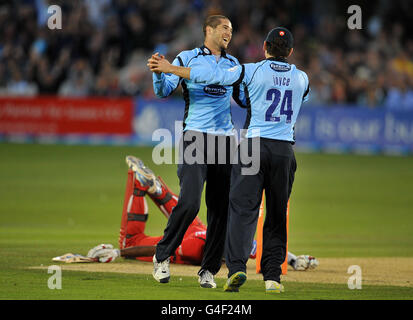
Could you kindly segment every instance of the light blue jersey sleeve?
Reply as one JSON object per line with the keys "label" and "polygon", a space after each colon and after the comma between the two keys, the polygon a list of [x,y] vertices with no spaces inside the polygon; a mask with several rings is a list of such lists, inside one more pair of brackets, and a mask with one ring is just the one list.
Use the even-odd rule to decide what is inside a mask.
{"label": "light blue jersey sleeve", "polygon": [[228,69],[224,69],[219,67],[212,68],[208,67],[197,67],[191,68],[190,75],[191,81],[198,83],[203,83],[223,85],[225,86],[237,84],[241,81],[244,74],[245,68],[243,65],[237,65]]}
{"label": "light blue jersey sleeve", "polygon": [[204,83],[222,85],[230,85],[234,86],[234,92],[233,97],[237,104],[246,109],[248,105],[247,97],[245,93],[245,86],[249,81],[250,75],[253,71],[255,64],[246,64],[244,65],[238,65],[228,69],[225,69],[217,67],[211,70],[211,68],[199,67],[191,68],[190,75],[191,80],[197,83]]}
{"label": "light blue jersey sleeve", "polygon": [[[170,95],[176,90],[179,85],[181,78],[173,74],[169,74],[161,73],[162,74],[153,73],[153,87],[155,95],[160,98],[164,98],[169,96]],[[175,60],[171,63],[176,66],[181,66],[180,60],[179,62],[180,57],[179,56],[174,59]]]}

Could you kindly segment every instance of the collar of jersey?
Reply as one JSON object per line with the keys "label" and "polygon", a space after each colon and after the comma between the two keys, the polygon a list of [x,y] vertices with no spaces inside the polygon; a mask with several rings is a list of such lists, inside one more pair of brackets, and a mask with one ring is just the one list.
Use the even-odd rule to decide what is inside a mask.
{"label": "collar of jersey", "polygon": [[281,62],[289,64],[288,63],[287,58],[283,57],[270,57],[265,60],[267,60]]}
{"label": "collar of jersey", "polygon": [[[211,50],[204,45],[200,47],[200,49],[202,53],[202,55],[212,55],[212,54]],[[221,57],[227,58],[225,50],[222,49],[221,52]]]}

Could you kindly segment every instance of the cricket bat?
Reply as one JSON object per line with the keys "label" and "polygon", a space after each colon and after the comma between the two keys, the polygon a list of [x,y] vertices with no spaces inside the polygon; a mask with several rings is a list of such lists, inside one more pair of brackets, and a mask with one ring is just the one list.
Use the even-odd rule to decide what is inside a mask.
{"label": "cricket bat", "polygon": [[61,256],[56,257],[52,258],[52,260],[57,262],[74,263],[87,263],[98,262],[98,258],[91,258],[78,254],[77,254],[68,253]]}

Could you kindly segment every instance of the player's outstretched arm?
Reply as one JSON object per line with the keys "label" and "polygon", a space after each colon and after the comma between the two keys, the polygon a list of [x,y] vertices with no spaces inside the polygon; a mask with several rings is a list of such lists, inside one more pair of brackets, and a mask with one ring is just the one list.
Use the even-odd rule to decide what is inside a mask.
{"label": "player's outstretched arm", "polygon": [[241,81],[243,77],[244,70],[244,66],[235,66],[229,69],[223,69],[217,66],[215,68],[203,67],[193,67],[195,68],[177,66],[172,64],[166,59],[157,55],[153,55],[148,61],[148,66],[151,71],[155,73],[160,73],[173,74],[179,77],[191,80],[197,83],[215,84],[224,85],[232,85]]}
{"label": "player's outstretched arm", "polygon": [[156,246],[133,246],[135,247],[131,247],[125,248],[120,250],[120,255],[123,257],[145,257],[152,256],[154,255],[156,250]]}
{"label": "player's outstretched arm", "polygon": [[191,68],[172,65],[168,60],[163,57],[160,56],[155,54],[148,60],[148,64],[147,65],[153,73],[171,73],[182,78],[188,79],[189,81],[190,77],[190,74]]}
{"label": "player's outstretched arm", "polygon": [[113,245],[109,244],[101,244],[91,249],[88,253],[87,257],[95,259],[99,262],[104,263],[113,262],[118,256],[125,257],[143,257],[152,256],[155,254],[156,246],[139,246],[129,247],[121,250],[113,248]]}

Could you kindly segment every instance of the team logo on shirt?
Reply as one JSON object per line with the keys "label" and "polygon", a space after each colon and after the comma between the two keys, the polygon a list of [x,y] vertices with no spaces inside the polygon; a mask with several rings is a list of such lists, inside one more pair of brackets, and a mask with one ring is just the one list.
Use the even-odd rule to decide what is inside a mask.
{"label": "team logo on shirt", "polygon": [[216,96],[222,96],[226,94],[227,93],[227,89],[224,87],[219,85],[215,85],[211,84],[204,87],[204,89],[203,89],[205,93]]}
{"label": "team logo on shirt", "polygon": [[283,65],[272,63],[271,62],[270,66],[274,71],[279,72],[287,72],[291,70],[291,66],[289,65]]}

